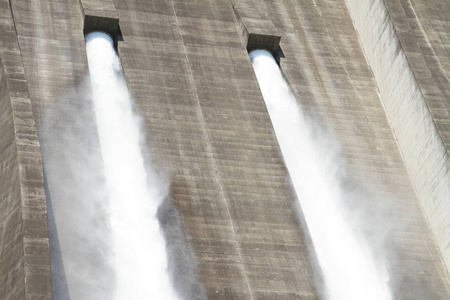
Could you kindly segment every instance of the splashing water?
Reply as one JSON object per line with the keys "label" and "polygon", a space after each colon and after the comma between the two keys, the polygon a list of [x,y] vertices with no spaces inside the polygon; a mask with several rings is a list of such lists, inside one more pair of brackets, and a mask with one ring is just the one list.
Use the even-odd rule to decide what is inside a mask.
{"label": "splashing water", "polygon": [[291,177],[307,223],[316,254],[322,271],[326,288],[325,294],[328,300],[391,300],[392,298],[388,285],[388,278],[383,266],[377,266],[366,243],[353,232],[353,228],[345,218],[345,213],[342,204],[346,197],[344,189],[340,185],[339,170],[340,166],[337,161],[337,150],[333,149],[332,142],[314,133],[312,125],[306,120],[296,99],[285,80],[275,60],[270,53],[264,50],[256,50],[250,53],[250,57],[285,161]]}
{"label": "splashing water", "polygon": [[137,117],[133,114],[132,103],[121,69],[120,63],[111,38],[103,33],[95,32],[86,36],[86,46],[93,94],[94,104],[104,168],[107,188],[113,252],[113,268],[115,276],[115,299],[177,299],[176,294],[171,285],[167,268],[167,254],[165,248],[165,240],[161,232],[160,225],[156,215],[158,207],[165,195],[165,187],[157,182],[148,184],[147,180],[150,175],[145,167],[140,142],[142,135]]}

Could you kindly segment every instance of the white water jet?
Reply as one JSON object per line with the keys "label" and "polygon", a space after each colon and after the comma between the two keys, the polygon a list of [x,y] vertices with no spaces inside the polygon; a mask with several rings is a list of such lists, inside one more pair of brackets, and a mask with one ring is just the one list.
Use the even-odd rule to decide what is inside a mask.
{"label": "white water jet", "polygon": [[113,257],[112,265],[115,276],[115,299],[177,299],[176,294],[170,282],[168,271],[166,244],[157,216],[157,210],[165,195],[165,188],[158,183],[147,184],[147,180],[150,175],[146,172],[140,141],[142,136],[138,120],[132,111],[132,101],[129,95],[112,39],[104,33],[95,32],[86,35],[86,45],[98,131],[105,174],[108,196],[108,202],[111,230]]}
{"label": "white water jet", "polygon": [[377,266],[368,247],[367,243],[354,233],[354,228],[346,219],[347,213],[342,204],[346,197],[344,189],[340,186],[339,170],[340,166],[337,162],[337,150],[333,148],[332,142],[323,135],[319,136],[313,131],[313,125],[305,117],[296,99],[285,80],[275,60],[270,53],[264,50],[254,50],[250,55],[257,78],[287,167],[290,174],[304,215],[307,223],[317,258],[323,274],[327,300],[391,300],[392,296],[388,286],[389,279],[383,266]]}

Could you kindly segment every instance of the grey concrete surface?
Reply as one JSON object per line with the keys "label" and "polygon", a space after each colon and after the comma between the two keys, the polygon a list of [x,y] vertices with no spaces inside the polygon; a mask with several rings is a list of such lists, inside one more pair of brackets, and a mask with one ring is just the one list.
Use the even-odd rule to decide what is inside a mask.
{"label": "grey concrete surface", "polygon": [[146,125],[151,152],[155,161],[168,167],[172,175],[172,197],[181,214],[194,254],[198,261],[198,281],[206,290],[208,299],[252,299],[294,297],[313,299],[315,295],[308,256],[302,232],[293,209],[294,199],[266,109],[244,45],[239,34],[233,9],[229,1],[208,1],[196,3],[181,1],[154,1],[150,6],[144,1],[129,3],[116,1],[124,43],[119,43],[119,53],[129,87],[147,121]]}
{"label": "grey concrete surface", "polygon": [[25,74],[19,45],[16,33],[16,25],[12,17],[9,1],[0,1],[1,30],[0,65],[0,198],[0,299],[51,299],[51,279],[49,246],[42,162],[34,117],[28,92],[28,86]]}
{"label": "grey concrete surface", "polygon": [[432,159],[417,159],[419,157],[429,157],[430,151],[425,150],[425,147],[430,148],[429,144],[422,146],[422,151],[416,156],[415,163],[410,163],[411,175],[416,177],[416,188],[448,268],[450,270],[450,233],[447,229],[450,225],[449,211],[450,199],[450,177],[448,171],[450,167],[450,126],[450,84],[449,77],[450,73],[449,62],[449,32],[450,18],[447,12],[449,4],[445,1],[430,1],[426,2],[414,1],[400,1],[389,4],[388,8],[407,60],[422,94],[426,105],[431,115],[432,122],[438,133],[437,137],[443,145],[442,151],[439,156],[435,154],[436,166],[428,173],[424,172],[424,166]]}
{"label": "grey concrete surface", "polygon": [[[409,1],[367,1],[371,5],[364,6],[357,2],[350,1],[355,16],[360,16],[356,24],[381,95],[381,99],[385,108],[416,192],[448,269],[450,264],[449,257],[449,231],[447,230],[450,220],[448,212],[450,185],[449,169],[450,165],[447,142],[448,102],[446,95],[450,86],[440,61],[441,57],[436,56],[433,47],[439,48],[434,34],[424,32]],[[374,44],[371,35],[379,37],[380,43]],[[379,18],[386,20],[382,23],[376,24]],[[388,40],[392,41],[390,45],[382,47]],[[420,12],[423,6],[418,6]],[[440,9],[445,9],[441,4]]]}
{"label": "grey concrete surface", "polygon": [[85,35],[86,34],[92,31],[102,31],[107,33],[114,37],[117,35],[119,28],[119,22],[118,15],[112,0],[110,1],[99,1],[79,0],[80,2],[84,17],[83,26]]}
{"label": "grey concrete surface", "polygon": [[246,1],[234,0],[232,3],[241,34],[245,45],[247,45],[248,52],[257,49],[265,49],[271,52],[273,56],[278,58],[277,54],[281,37],[277,29],[269,18],[267,18],[267,13],[264,11],[262,6],[257,3]]}
{"label": "grey concrete surface", "polygon": [[[396,209],[389,214],[393,225],[388,240],[394,250],[387,254],[396,299],[448,299],[450,283],[438,244],[443,248],[449,234],[445,224],[435,226],[424,204],[430,199],[443,203],[430,209],[445,220],[448,207],[440,194],[448,184],[444,176],[436,182],[431,176],[439,171],[442,162],[430,164],[431,159],[425,156],[415,173],[427,174],[422,181],[412,170],[391,115],[385,106],[386,100],[370,60],[366,60],[368,48],[361,42],[345,0],[278,0],[210,0],[188,1],[176,0],[52,1],[1,0],[0,57],[2,61],[0,119],[0,299],[51,299],[51,286],[48,232],[41,155],[36,126],[42,136],[43,121],[70,127],[70,121],[51,109],[56,105],[76,111],[83,94],[66,92],[82,86],[88,72],[83,33],[85,15],[118,18],[123,38],[117,46],[130,92],[136,101],[136,109],[143,115],[148,143],[147,156],[169,174],[171,180],[170,209],[167,213],[176,214],[177,221],[162,224],[170,246],[185,254],[171,257],[178,269],[189,268],[187,293],[193,298],[225,299],[316,299],[320,297],[320,286],[313,254],[308,246],[308,232],[297,209],[297,202],[247,52],[248,37],[245,32],[281,37],[280,45],[284,55],[280,62],[281,68],[303,108],[323,126],[330,127],[341,146],[350,183],[368,194],[382,194],[374,199]],[[446,61],[448,38],[443,34],[450,5],[442,1],[434,0],[442,13],[437,14],[422,0],[394,1],[384,1],[394,24],[397,36],[426,103],[423,112],[429,114],[437,129],[435,138],[441,140],[446,149],[447,100]],[[51,186],[51,180],[47,180],[47,197],[61,205],[65,203],[59,187]],[[60,167],[59,162],[49,160],[47,167]],[[410,128],[420,133],[421,122]],[[435,182],[442,183],[433,186],[434,193],[426,189]],[[432,145],[420,143],[424,150]],[[424,136],[413,134],[420,142]],[[368,203],[367,207],[377,207],[376,203]],[[406,119],[400,111],[398,120]]]}
{"label": "grey concrete surface", "polygon": [[[379,87],[372,74],[371,66],[367,64],[362,46],[345,1],[315,1],[307,2],[283,1],[283,4],[273,1],[264,1],[266,8],[273,22],[282,35],[281,46],[286,58],[281,60],[281,67],[298,98],[307,111],[333,129],[335,135],[341,144],[348,171],[366,190],[383,191],[384,197],[399,206],[395,209],[402,212],[391,217],[395,224],[408,223],[407,229],[397,225],[389,242],[400,249],[411,249],[410,253],[401,250],[397,251],[396,263],[392,268],[397,277],[392,279],[394,285],[398,285],[395,295],[395,299],[421,299],[425,297],[413,289],[420,281],[431,294],[437,291],[431,298],[444,299],[448,298],[448,273],[439,255],[438,248],[424,216],[412,185],[380,98]],[[416,263],[427,266],[429,277],[425,277]],[[360,7],[363,3],[355,0],[355,6]],[[421,253],[425,255],[413,256],[411,253]],[[380,40],[381,45],[387,41]]]}

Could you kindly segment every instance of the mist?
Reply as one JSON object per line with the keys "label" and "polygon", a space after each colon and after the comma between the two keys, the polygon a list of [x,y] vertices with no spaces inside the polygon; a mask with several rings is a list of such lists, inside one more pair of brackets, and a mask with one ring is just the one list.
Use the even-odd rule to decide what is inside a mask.
{"label": "mist", "polygon": [[[139,121],[133,113],[131,101],[121,70],[120,62],[114,48],[113,40],[106,34],[95,32],[86,36],[86,46],[99,139],[105,174],[105,178],[108,197],[108,208],[110,219],[111,236],[113,253],[112,264],[115,276],[115,290],[114,299],[177,299],[176,295],[169,278],[167,256],[165,248],[165,240],[157,218],[158,207],[167,195],[168,190],[164,183],[158,182],[157,177],[147,173],[144,163],[141,146],[141,134]],[[154,179],[147,183],[149,175]]]}
{"label": "mist", "polygon": [[[44,165],[49,222],[52,265],[53,292],[55,299],[179,299],[194,291],[202,295],[203,291],[193,281],[192,269],[196,265],[175,246],[166,246],[164,226],[170,231],[169,235],[173,242],[185,241],[178,215],[169,198],[170,184],[169,177],[152,165],[152,159],[146,149],[146,141],[141,118],[133,108],[133,101],[129,94],[111,38],[105,34],[93,33],[86,38],[90,75],[81,86],[75,87],[54,101],[43,114],[40,135]],[[174,279],[183,280],[180,284],[183,296],[173,287]],[[182,273],[176,276],[169,271],[183,269]],[[169,257],[177,262],[169,263]]]}
{"label": "mist", "polygon": [[112,299],[114,288],[115,278],[111,262],[112,255],[107,194],[94,114],[91,101],[89,80],[87,79],[78,87],[74,87],[56,99],[43,114],[39,133],[44,165],[45,185],[48,212],[52,273],[53,294],[55,299]]}
{"label": "mist", "polygon": [[[353,201],[353,209],[356,203],[352,200],[362,195],[354,189],[349,193],[345,170],[342,162],[339,145],[326,130],[319,127],[303,113],[296,99],[285,80],[275,60],[270,53],[264,50],[255,50],[249,54],[288,170],[290,174],[309,232],[321,272],[323,284],[323,297],[329,300],[393,300],[389,285],[389,276],[382,257],[375,258],[371,244],[375,241],[366,239],[359,228],[367,227],[358,225],[359,213],[364,210],[356,208],[354,217],[349,209],[349,203]],[[379,240],[380,245],[384,242]]]}

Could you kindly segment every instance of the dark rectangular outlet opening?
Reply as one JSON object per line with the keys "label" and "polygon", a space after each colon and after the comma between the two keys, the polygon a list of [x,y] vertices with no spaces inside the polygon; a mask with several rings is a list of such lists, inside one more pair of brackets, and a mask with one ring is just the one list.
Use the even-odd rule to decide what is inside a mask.
{"label": "dark rectangular outlet opening", "polygon": [[89,15],[85,15],[84,26],[83,31],[85,36],[86,35],[91,32],[98,31],[106,33],[112,37],[117,48],[117,42],[123,40],[119,24],[119,19],[115,18],[106,17]]}
{"label": "dark rectangular outlet opening", "polygon": [[280,65],[280,58],[284,57],[283,53],[281,50],[280,45],[281,35],[269,17],[268,14],[255,9],[253,5],[246,5],[246,2],[234,1],[232,0],[233,8],[244,43],[249,53],[254,50],[268,50]]}
{"label": "dark rectangular outlet opening", "polygon": [[281,36],[267,35],[261,34],[249,33],[247,44],[247,49],[249,52],[258,49],[264,49],[269,51],[273,53],[277,51],[278,51]]}
{"label": "dark rectangular outlet opening", "polygon": [[280,44],[281,36],[275,35],[269,35],[253,33],[249,33],[247,43],[247,50],[249,53],[254,50],[263,49],[269,51],[273,56],[279,64],[280,62],[280,58],[285,57],[281,49]]}

